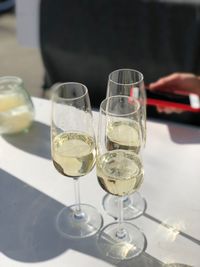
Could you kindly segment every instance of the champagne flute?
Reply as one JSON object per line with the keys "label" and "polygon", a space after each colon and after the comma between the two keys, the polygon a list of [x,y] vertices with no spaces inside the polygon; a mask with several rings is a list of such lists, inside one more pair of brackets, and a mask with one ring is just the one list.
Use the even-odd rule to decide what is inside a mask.
{"label": "champagne flute", "polygon": [[144,78],[142,73],[136,70],[132,69],[119,69],[110,73],[108,78],[107,91],[107,97],[117,95],[125,95],[133,97],[137,99],[140,103],[140,114],[142,130],[143,144],[144,147],[146,143],[146,93],[144,85]]}
{"label": "champagne flute", "polygon": [[74,182],[75,196],[75,204],[68,207],[63,208],[58,215],[56,224],[60,233],[69,238],[81,238],[93,235],[102,227],[102,217],[93,206],[80,203],[79,182],[79,178],[89,173],[94,167],[96,159],[96,145],[92,117],[91,107],[87,88],[83,84],[77,83],[62,83],[55,88],[52,97],[52,108],[51,131],[51,147],[53,163],[58,172],[59,172],[64,176],[73,178]]}
{"label": "champagne flute", "polygon": [[[146,95],[144,87],[144,81],[142,73],[136,70],[130,69],[121,69],[111,72],[109,75],[107,87],[107,97],[111,96],[120,95],[124,95],[135,98],[140,102],[140,120],[142,131],[142,147],[139,143],[139,150],[136,145],[133,149],[136,153],[140,153],[144,147],[146,142]],[[124,219],[129,220],[138,217],[143,214],[146,208],[146,202],[139,192],[135,191],[132,195],[123,198],[124,215]],[[108,214],[117,219],[118,213],[118,198],[109,194],[106,194],[102,202],[104,208]],[[121,124],[121,136],[115,138],[117,144],[123,146],[124,142],[124,136],[131,134],[134,134],[133,129],[125,127]],[[113,136],[116,131],[113,127]],[[137,137],[137,133],[135,136]]]}
{"label": "champagne flute", "polygon": [[[123,96],[113,96],[106,99],[102,102],[100,108],[98,133],[97,148],[97,175],[100,186],[107,192],[117,197],[119,206],[118,209],[118,221],[105,226],[100,232],[98,238],[98,245],[103,254],[109,257],[120,260],[133,258],[138,255],[144,250],[145,244],[145,238],[143,233],[135,226],[129,222],[123,222],[123,196],[129,195],[139,188],[143,180],[144,171],[142,162],[140,156],[133,151],[133,147],[142,145],[142,140],[140,123],[139,102],[131,97],[121,95]],[[123,136],[125,143],[123,147],[113,142],[111,136],[113,127],[121,138],[120,125],[124,125],[126,128],[130,127],[133,131],[137,131],[138,138],[136,143],[133,133]],[[131,148],[130,151],[127,147]]]}

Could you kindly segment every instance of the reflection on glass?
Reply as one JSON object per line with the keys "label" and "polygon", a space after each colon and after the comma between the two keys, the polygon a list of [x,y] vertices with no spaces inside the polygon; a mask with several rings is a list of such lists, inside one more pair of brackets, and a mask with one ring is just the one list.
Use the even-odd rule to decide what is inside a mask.
{"label": "reflection on glass", "polygon": [[162,236],[164,239],[165,240],[169,242],[174,242],[178,236],[180,232],[185,230],[185,223],[182,221],[176,222],[172,221],[174,220],[168,219],[164,221],[159,225],[157,231],[161,237]]}

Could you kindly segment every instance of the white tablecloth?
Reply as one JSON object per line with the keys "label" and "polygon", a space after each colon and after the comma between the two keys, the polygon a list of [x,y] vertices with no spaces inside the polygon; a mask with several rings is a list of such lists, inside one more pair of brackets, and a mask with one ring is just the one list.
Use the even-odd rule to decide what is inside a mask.
{"label": "white tablecloth", "polygon": [[[200,132],[198,128],[170,123],[147,121],[147,143],[144,153],[145,179],[140,191],[147,202],[147,209],[144,215],[133,221],[145,234],[147,239],[147,246],[146,251],[136,258],[126,262],[116,263],[104,258],[97,250],[95,237],[75,241],[66,239],[59,235],[55,227],[55,219],[62,206],[74,203],[73,183],[71,179],[67,179],[58,173],[53,166],[50,155],[50,137],[49,133],[50,113],[51,106],[48,100],[33,98],[37,116],[29,133],[12,136],[0,136],[0,262],[0,266],[7,267],[35,266],[39,267],[86,266],[104,267],[109,266],[165,266],[164,263],[177,263],[200,267],[200,196],[199,192],[200,186]],[[105,193],[98,184],[94,169],[88,176],[81,179],[81,196],[82,202],[89,203],[95,206],[104,216],[104,225],[114,220],[106,214],[102,207],[101,202]],[[94,121],[97,126],[97,113],[94,113]]]}

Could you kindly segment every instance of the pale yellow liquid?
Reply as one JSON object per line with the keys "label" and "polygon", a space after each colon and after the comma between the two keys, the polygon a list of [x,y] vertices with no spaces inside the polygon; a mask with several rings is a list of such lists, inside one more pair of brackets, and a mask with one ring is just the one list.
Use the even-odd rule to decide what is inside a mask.
{"label": "pale yellow liquid", "polygon": [[134,121],[129,121],[125,120],[123,121],[117,121],[110,123],[109,124],[107,132],[107,138],[106,142],[108,151],[109,150],[120,149],[131,150],[137,153],[138,153],[141,147],[141,141],[142,143],[140,128],[138,123]]}
{"label": "pale yellow liquid", "polygon": [[23,95],[22,95],[10,92],[12,93],[5,93],[1,95],[0,96],[0,133],[16,133],[21,131],[24,129],[28,128],[32,122],[33,118],[33,112],[26,104]]}
{"label": "pale yellow liquid", "polygon": [[96,153],[95,146],[95,142],[94,138],[84,133],[69,133],[65,132],[58,135],[53,139],[52,148],[52,156],[54,165],[57,170],[64,175],[73,177],[77,177],[82,176],[90,172],[94,166],[95,162]]}
{"label": "pale yellow liquid", "polygon": [[125,150],[115,150],[106,153],[101,156],[97,158],[97,175],[99,183],[104,190],[111,194],[119,196],[129,195],[130,194],[139,188],[143,180],[144,170],[141,162],[137,155],[134,152]]}
{"label": "pale yellow liquid", "polygon": [[0,96],[0,112],[6,112],[10,110],[19,106],[24,105],[24,99],[20,94],[12,93],[5,93],[1,95]]}

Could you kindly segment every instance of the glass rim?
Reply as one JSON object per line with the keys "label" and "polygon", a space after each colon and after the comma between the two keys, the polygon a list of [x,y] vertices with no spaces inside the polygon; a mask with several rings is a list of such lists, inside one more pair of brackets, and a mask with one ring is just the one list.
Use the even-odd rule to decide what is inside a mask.
{"label": "glass rim", "polygon": [[[139,71],[135,69],[125,68],[121,68],[116,70],[115,70],[110,73],[108,77],[109,77],[109,81],[113,82],[114,84],[123,85],[135,85],[141,83],[143,80],[144,82],[144,75]],[[139,74],[140,78],[138,81],[129,83],[121,83],[114,81],[111,77],[111,75],[115,73],[119,72],[121,71],[129,71],[134,72],[138,74]]]}
{"label": "glass rim", "polygon": [[[77,100],[82,98],[86,96],[88,93],[88,89],[84,84],[77,82],[63,82],[65,83],[60,83],[56,85],[53,89],[52,96],[52,100],[55,96],[57,99],[61,99],[67,101]],[[84,94],[80,96],[76,97],[66,98],[68,97],[62,97],[57,94],[58,91],[61,86],[70,85],[72,84],[77,85],[78,85],[82,86],[85,90]]]}
{"label": "glass rim", "polygon": [[17,76],[1,76],[0,79],[0,84],[1,84],[6,81],[10,81],[8,80],[13,81],[19,83],[21,83],[22,85],[23,81],[22,78],[21,78]]}
{"label": "glass rim", "polygon": [[[139,112],[140,108],[140,104],[139,101],[135,98],[130,96],[122,95],[114,95],[116,96],[111,96],[106,98],[103,100],[102,101],[100,105],[100,111],[105,115],[107,115],[119,117],[124,117],[132,115]],[[136,110],[133,111],[129,113],[121,114],[117,114],[113,112],[109,112],[103,108],[103,104],[107,101],[109,101],[109,99],[114,98],[120,98],[118,97],[123,98],[128,100],[130,97],[132,102],[133,101],[134,101],[136,105]]]}

